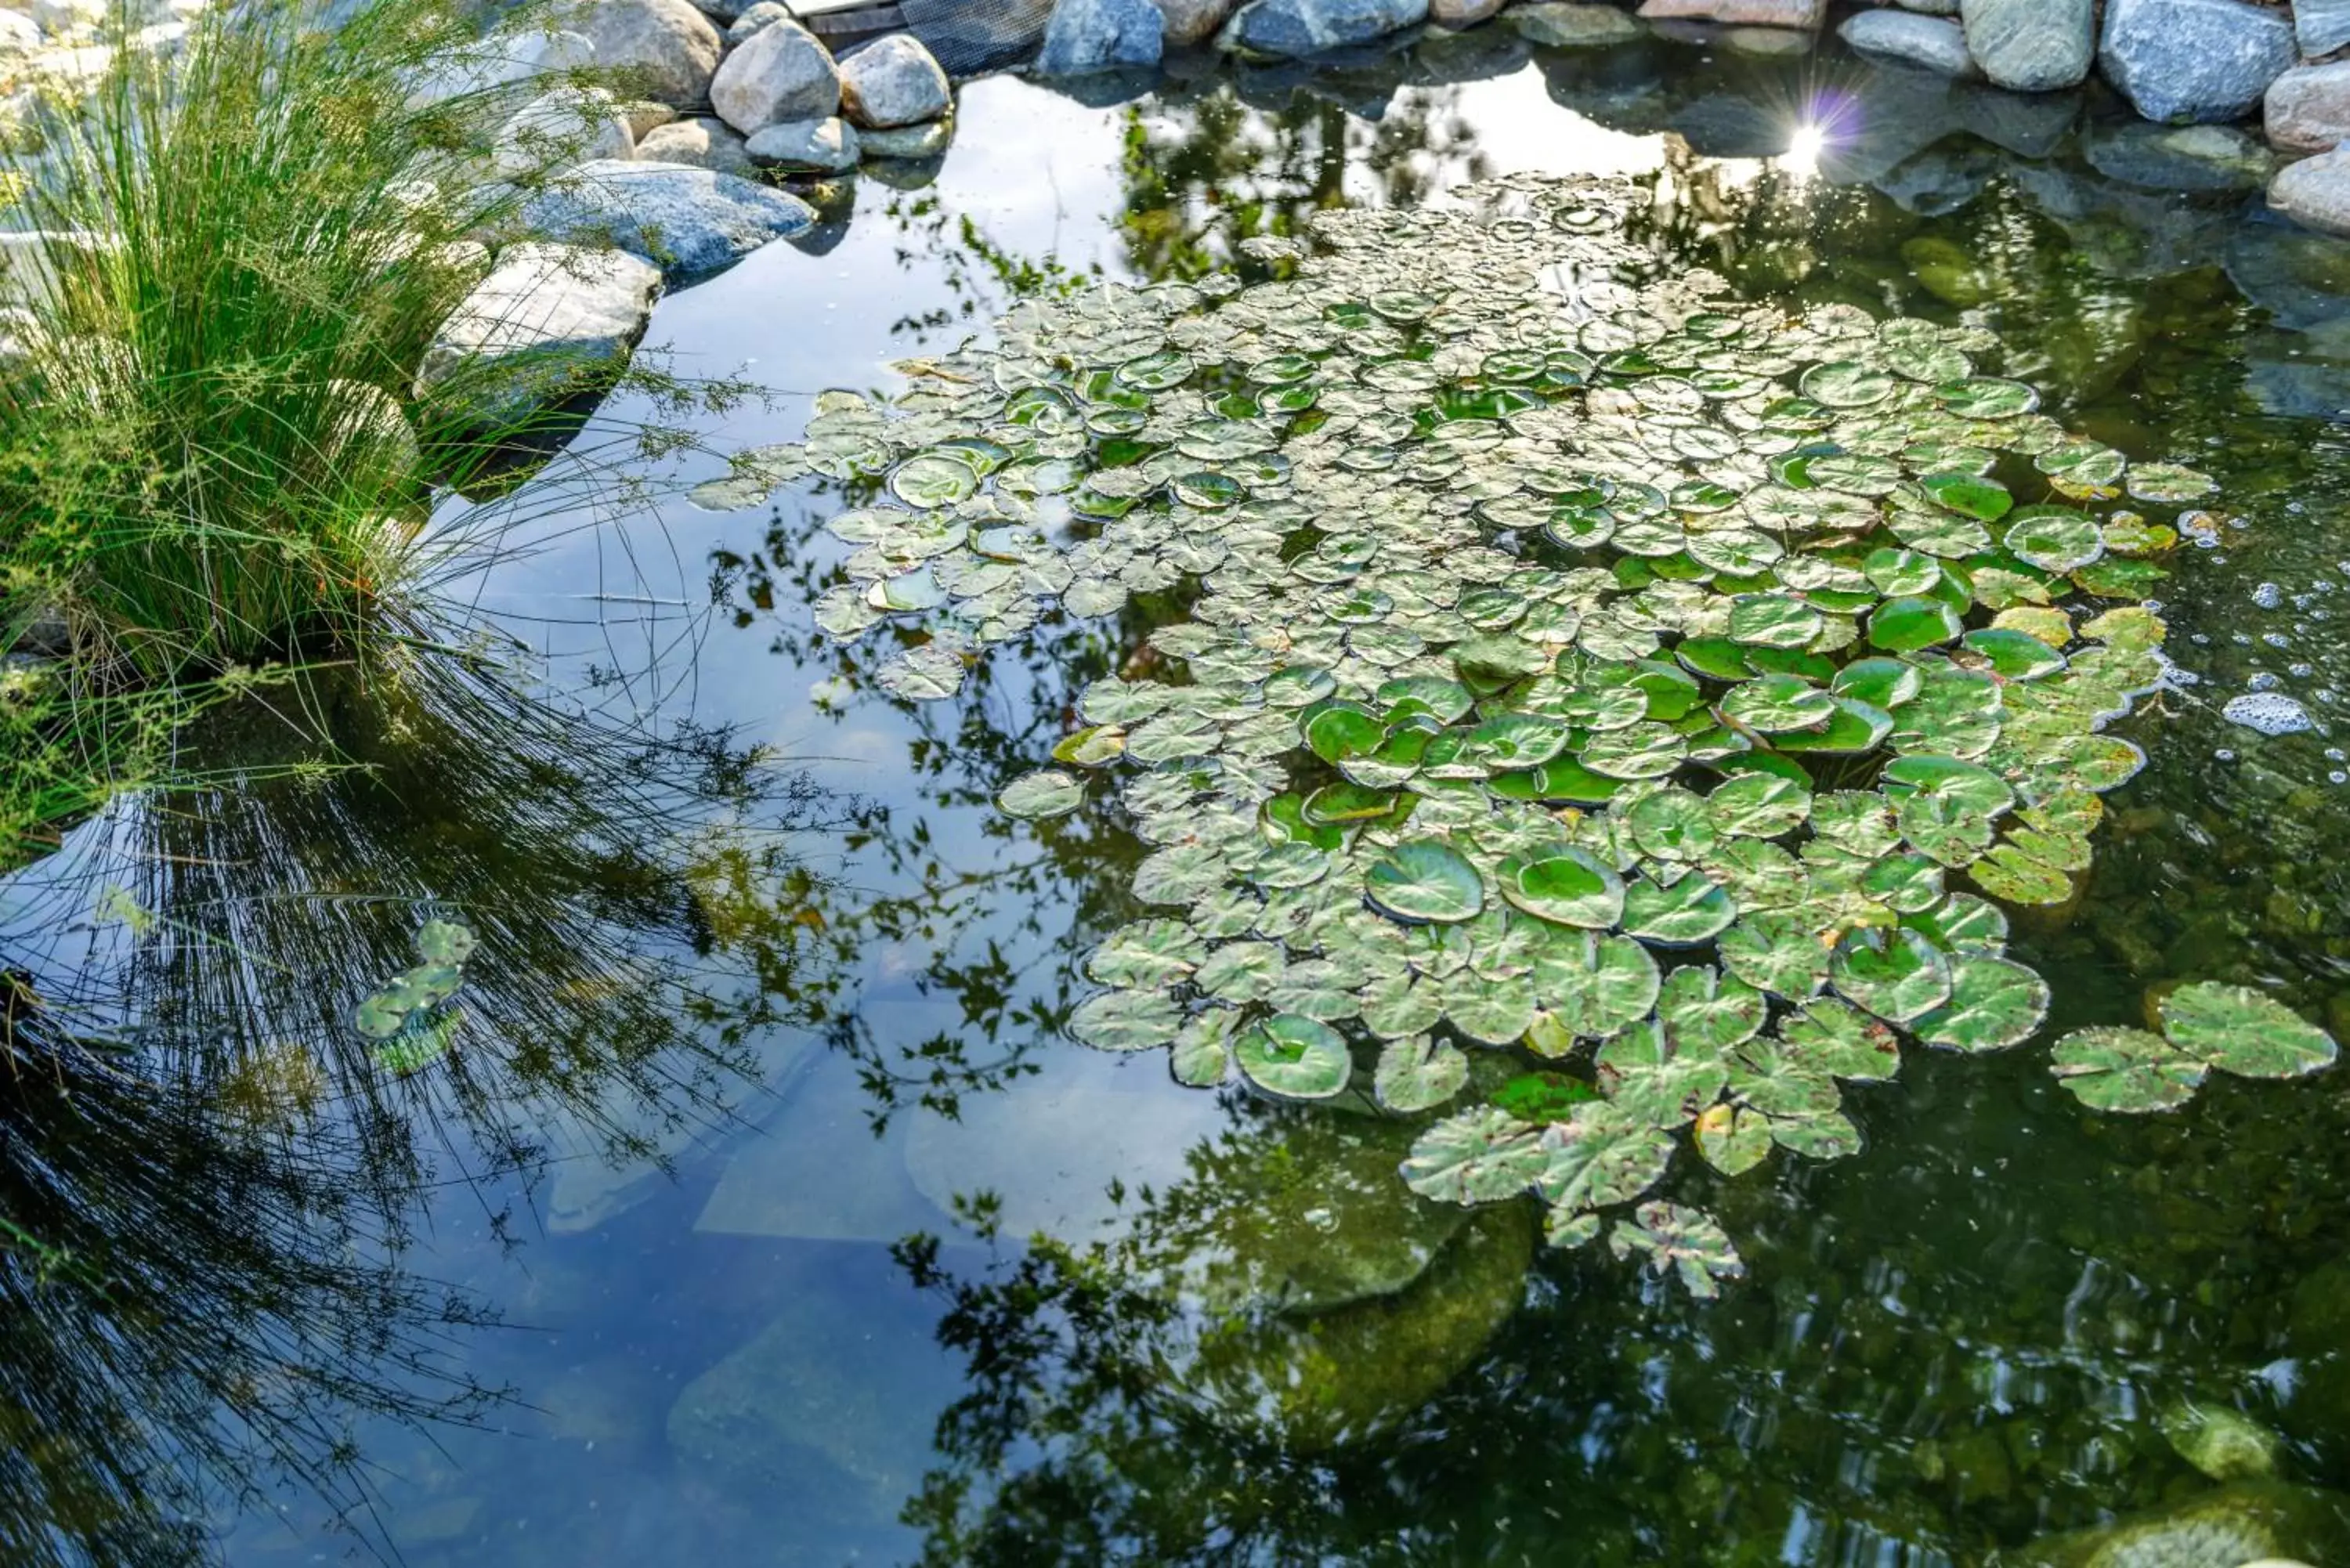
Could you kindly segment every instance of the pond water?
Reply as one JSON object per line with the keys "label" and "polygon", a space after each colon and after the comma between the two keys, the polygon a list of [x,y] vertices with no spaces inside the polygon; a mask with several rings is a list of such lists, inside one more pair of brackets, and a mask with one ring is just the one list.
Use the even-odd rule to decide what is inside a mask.
{"label": "pond water", "polygon": [[[1056,613],[991,648],[955,697],[891,696],[876,678],[913,632],[839,644],[816,632],[851,550],[821,525],[847,503],[803,477],[730,513],[665,493],[649,511],[546,484],[528,548],[452,584],[480,658],[419,651],[397,679],[224,715],[203,740],[222,785],[93,825],[8,891],[36,980],[153,1060],[36,1095],[8,1179],[74,1254],[47,1260],[0,1362],[15,1410],[0,1494],[10,1559],[255,1564],[391,1550],[417,1568],[696,1563],[1974,1563],[2118,1515],[2179,1506],[2260,1456],[2282,1482],[2350,1491],[2350,1106],[2337,1073],[2294,1084],[2217,1076],[2185,1107],[2151,1118],[2101,1114],[2048,1071],[2063,1031],[2148,1023],[2166,981],[2251,983],[2339,1034],[2350,1024],[2350,254],[2257,212],[2259,180],[2070,101],[2053,109],[1717,42],[1533,53],[1492,29],[1397,68],[1205,76],[1095,108],[1009,78],[962,93],[958,140],[933,184],[858,189],[799,247],[775,246],[660,306],[649,340],[687,373],[744,374],[779,390],[711,433],[729,448],[797,439],[827,389],[895,392],[888,363],[950,352],[1022,299],[1097,278],[1143,283],[1275,265],[1239,242],[1298,233],[1315,212],[1443,204],[1472,182],[1517,173],[1624,175],[1642,192],[1631,235],[1762,302],[1987,327],[2045,410],[2133,458],[2191,463],[2218,480],[2211,528],[2155,588],[2177,671],[2125,732],[2148,765],[2107,797],[2077,898],[2012,912],[2012,953],[2049,982],[2054,1011],[2022,1048],[1994,1054],[1909,1051],[1891,1081],[1846,1085],[1853,1157],[1721,1176],[1685,1153],[1659,1190],[1720,1220],[1746,1270],[1698,1300],[1603,1249],[1541,1247],[1535,1210],[1461,1212],[1411,1199],[1391,1177],[1413,1127],[1170,1077],[1165,1053],[1087,1050],[1062,1032],[1149,847],[1117,811],[1026,825],[993,798],[1076,726],[1088,682],[1136,673],[1153,629],[1183,618],[1182,592],[1088,620]],[[1313,1333],[1182,1345],[1158,1299],[1077,1247],[1113,1234],[1163,1260],[1234,1247],[1278,1292],[1338,1302]],[[454,1051],[399,1078],[374,1066],[349,1011],[413,961],[426,915],[472,928]],[[2264,734],[2220,714],[2229,698],[2292,697],[2308,721]],[[621,441],[644,410],[609,409],[583,441]],[[313,769],[322,724],[364,772]]]}

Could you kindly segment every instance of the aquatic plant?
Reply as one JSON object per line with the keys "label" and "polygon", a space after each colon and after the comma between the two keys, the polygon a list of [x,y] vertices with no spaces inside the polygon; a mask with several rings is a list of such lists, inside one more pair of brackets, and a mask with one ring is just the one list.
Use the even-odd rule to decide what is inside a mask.
{"label": "aquatic plant", "polygon": [[472,240],[521,202],[527,183],[484,183],[475,151],[524,97],[547,85],[452,77],[449,58],[483,58],[479,14],[446,0],[396,0],[354,8],[329,28],[304,0],[210,9],[177,51],[118,36],[106,71],[47,102],[28,130],[38,151],[15,161],[10,345],[0,359],[0,552],[11,600],[51,599],[81,640],[133,660],[149,678],[354,640],[366,608],[430,550],[414,543],[435,483],[466,487],[545,424],[527,411],[483,431],[473,372],[421,399],[415,379],[436,329],[486,270],[487,254]]}
{"label": "aquatic plant", "polygon": [[[1040,824],[1083,807],[1108,777],[1149,854],[1133,874],[1134,899],[1163,910],[1109,935],[1069,1032],[1105,1050],[1169,1049],[1177,1077],[1303,1100],[1360,1096],[1357,1054],[1373,1056],[1369,1096],[1398,1115],[1501,1090],[1427,1127],[1402,1173],[1426,1197],[1475,1204],[1540,1193],[1555,1244],[1580,1245],[1663,1179],[1683,1140],[1731,1176],[1782,1149],[1825,1159],[1858,1147],[1837,1085],[1896,1073],[1900,1038],[1971,1053],[2021,1044],[2045,1019],[2048,986],[2007,955],[2007,905],[2068,900],[2109,791],[2138,772],[2144,753],[2108,728],[2162,680],[2162,621],[2141,603],[2207,477],[2074,436],[2039,411],[2033,389],[1980,369],[2000,348],[1986,333],[1827,306],[1796,317],[1736,303],[1711,273],[1666,271],[1624,238],[1626,188],[1523,180],[1477,191],[1468,212],[1323,214],[1307,244],[1260,238],[1246,247],[1284,279],[1100,289],[1014,309],[993,347],[906,366],[914,386],[890,409],[829,393],[799,448],[764,452],[747,487],[803,472],[883,480],[890,500],[836,516],[831,532],[858,548],[816,616],[837,638],[911,615],[927,629],[877,673],[901,698],[948,697],[983,650],[1035,625],[1049,602],[1084,618],[1196,579],[1191,615],[1149,638],[1157,672],[1094,682],[1050,766],[1007,782],[998,805]],[[1700,1290],[1738,1271],[1734,1251],[1703,1215],[1652,1204],[1614,1234]],[[1555,1060],[1580,1094],[1471,1061],[1463,1044]]]}

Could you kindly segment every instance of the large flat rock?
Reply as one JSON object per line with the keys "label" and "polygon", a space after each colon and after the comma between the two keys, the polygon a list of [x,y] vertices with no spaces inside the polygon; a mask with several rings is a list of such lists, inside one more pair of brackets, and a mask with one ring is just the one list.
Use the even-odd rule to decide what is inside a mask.
{"label": "large flat rock", "polygon": [[536,236],[563,242],[609,244],[653,262],[671,279],[700,276],[720,270],[772,240],[791,238],[815,225],[815,211],[795,196],[723,172],[679,165],[598,159],[580,165],[524,203],[523,225]]}
{"label": "large flat rock", "polygon": [[659,269],[637,255],[559,244],[525,243],[506,247],[496,265],[437,332],[417,378],[417,395],[454,397],[484,424],[507,424],[608,381],[622,368],[645,329],[662,280]]}

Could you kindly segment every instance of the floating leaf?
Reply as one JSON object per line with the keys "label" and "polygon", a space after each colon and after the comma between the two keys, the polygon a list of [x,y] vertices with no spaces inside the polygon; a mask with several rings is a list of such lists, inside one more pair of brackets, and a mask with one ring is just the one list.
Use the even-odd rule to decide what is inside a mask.
{"label": "floating leaf", "polygon": [[1390,1042],[1383,1048],[1375,1071],[1375,1094],[1380,1105],[1391,1111],[1407,1114],[1429,1110],[1454,1097],[1467,1081],[1469,1059],[1455,1047],[1437,1043],[1425,1033]]}
{"label": "floating leaf", "polygon": [[1493,1106],[1484,1106],[1451,1116],[1433,1125],[1416,1140],[1400,1171],[1409,1188],[1425,1197],[1463,1204],[1494,1203],[1526,1191],[1542,1175],[1548,1161],[1538,1141],[1538,1129]]}
{"label": "floating leaf", "polygon": [[1831,961],[1831,979],[1837,991],[1852,1002],[1892,1023],[1908,1024],[1950,999],[1952,981],[1950,961],[1915,930],[1877,929],[1855,933],[1839,943]]}
{"label": "floating leaf", "polygon": [[1506,860],[1500,868],[1499,878],[1503,898],[1512,905],[1539,918],[1564,925],[1606,929],[1615,925],[1622,914],[1626,891],[1623,877],[1585,851],[1567,848],[1530,860]]}
{"label": "floating leaf", "polygon": [[1084,803],[1085,786],[1079,778],[1064,771],[1045,769],[1024,774],[1008,784],[996,798],[997,807],[1007,815],[1023,820],[1044,820],[1068,815]]}
{"label": "floating leaf", "polygon": [[1366,889],[1373,904],[1395,919],[1407,921],[1458,922],[1472,919],[1484,906],[1483,885],[1474,866],[1451,846],[1433,839],[1418,839],[1397,845],[1372,864],[1366,877]]}
{"label": "floating leaf", "polygon": [[1642,1204],[1634,1221],[1617,1221],[1609,1233],[1610,1251],[1620,1259],[1641,1254],[1652,1272],[1677,1276],[1693,1297],[1705,1301],[1719,1297],[1721,1281],[1742,1277],[1745,1266],[1719,1224],[1702,1212],[1663,1202]]}
{"label": "floating leaf", "polygon": [[1145,1050],[1174,1041],[1182,1022],[1181,1009],[1172,997],[1161,992],[1115,990],[1099,993],[1079,1005],[1070,1016],[1069,1030],[1074,1038],[1097,1049],[1120,1052]]}
{"label": "floating leaf", "polygon": [[1327,1099],[1344,1092],[1352,1072],[1352,1059],[1343,1037],[1323,1022],[1292,1013],[1277,1013],[1240,1033],[1232,1051],[1244,1075],[1258,1087],[1284,1098],[1302,1100]]}
{"label": "floating leaf", "polygon": [[2171,991],[2158,1006],[2164,1032],[2170,1043],[2220,1070],[2248,1077],[2287,1078],[2314,1073],[2333,1064],[2337,1047],[2330,1035],[2264,994],[2247,986],[2199,981]]}
{"label": "floating leaf", "polygon": [[1916,1019],[1913,1028],[1929,1044],[1972,1052],[2002,1049],[2019,1044],[2035,1032],[2046,1017],[2052,996],[2046,982],[2028,968],[2003,959],[1981,955],[1960,955],[1950,959],[1950,993],[1949,1002]]}
{"label": "floating leaf", "polygon": [[2056,1042],[2052,1054],[2052,1069],[2064,1087],[2092,1109],[2143,1114],[2172,1108],[2190,1101],[2210,1070],[2203,1059],[2158,1034],[2128,1027],[2093,1027],[2072,1032]]}

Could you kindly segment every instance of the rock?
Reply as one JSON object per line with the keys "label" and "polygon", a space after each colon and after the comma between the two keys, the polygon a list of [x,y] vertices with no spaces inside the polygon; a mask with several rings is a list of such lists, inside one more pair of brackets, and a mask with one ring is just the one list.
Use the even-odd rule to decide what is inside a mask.
{"label": "rock", "polygon": [[491,151],[492,167],[503,178],[515,178],[567,167],[590,160],[625,160],[634,158],[637,147],[618,99],[600,88],[563,87],[524,105],[498,131]]}
{"label": "rock", "polygon": [[1153,0],[1056,0],[1032,71],[1041,77],[1079,77],[1124,68],[1152,68],[1159,64],[1163,49],[1163,18]]}
{"label": "rock", "polygon": [[41,30],[30,16],[13,11],[0,12],[0,56],[20,56],[33,53],[44,47],[45,40]]}
{"label": "rock", "polygon": [[1966,45],[1984,76],[1996,86],[2024,92],[2050,91],[2078,86],[2087,78],[2095,57],[2095,0],[1959,0]]}
{"label": "rock", "polygon": [[2264,99],[2264,131],[2271,144],[2283,151],[2301,152],[2329,151],[2350,135],[2350,60],[2324,65],[2297,67],[2282,74],[2270,85]]}
{"label": "rock", "polygon": [[744,149],[753,164],[785,173],[834,173],[854,169],[861,157],[857,131],[839,117],[821,120],[784,122],[765,127],[748,137]]}
{"label": "rock", "polygon": [[2314,57],[2328,55],[2350,43],[2350,0],[2294,0],[2293,6],[2299,48],[2303,56]]}
{"label": "rock", "polygon": [[1230,15],[1232,0],[1155,0],[1162,16],[1162,36],[1166,46],[1189,47],[1201,44],[1212,37]]}
{"label": "rock", "polygon": [[683,165],[740,175],[750,175],[755,169],[745,149],[745,140],[723,121],[712,117],[698,117],[664,125],[647,134],[638,144],[638,156],[645,161]]}
{"label": "rock", "polygon": [[859,143],[866,159],[923,161],[941,157],[952,140],[954,123],[951,115],[918,125],[859,132]]}
{"label": "rock", "polygon": [[745,135],[777,122],[827,119],[837,113],[841,100],[838,68],[824,45],[795,21],[782,20],[760,28],[723,59],[709,87],[710,101],[720,118]]}
{"label": "rock", "polygon": [[2274,1557],[2322,1564],[2342,1561],[2350,1549],[2350,1499],[2330,1491],[2267,1482],[2240,1482],[2195,1495],[2168,1509],[2124,1518],[2109,1525],[2042,1541],[2016,1555],[2014,1568],[2235,1568]]}
{"label": "rock", "polygon": [[672,106],[650,99],[638,99],[620,104],[620,114],[634,140],[640,142],[645,136],[654,130],[675,121],[679,117],[678,110]]}
{"label": "rock", "polygon": [[2275,160],[2257,140],[2235,127],[2210,125],[2165,127],[2126,120],[2119,125],[2096,127],[2084,137],[2083,152],[2092,166],[2110,178],[2144,188],[2170,191],[2254,190],[2267,182]]}
{"label": "rock", "polygon": [[1648,19],[1697,19],[1735,26],[1753,26],[1815,29],[1824,22],[1827,0],[1645,0],[1638,15]]}
{"label": "rock", "polygon": [[1513,1205],[1443,1216],[1394,1184],[1392,1171],[1402,1143],[1392,1124],[1315,1118],[1253,1129],[1201,1149],[1182,1203],[1160,1202],[1143,1220],[1131,1253],[1139,1273],[1173,1290],[1194,1312],[1170,1327],[1158,1355],[1168,1370],[1163,1398],[1259,1441],[1310,1454],[1409,1418],[1474,1360],[1523,1300],[1534,1230],[1529,1211]]}
{"label": "rock", "polygon": [[719,270],[773,239],[792,237],[814,223],[812,210],[795,197],[725,173],[671,164],[601,161],[584,164],[525,202],[524,224],[540,237],[580,243],[608,243],[652,261],[672,277],[697,275]]}
{"label": "rock", "polygon": [[2221,121],[2242,118],[2260,103],[2269,85],[2295,63],[2294,33],[2282,14],[2234,0],[2109,0],[2099,57],[2104,75],[2144,118],[2165,122]]}
{"label": "rock", "polygon": [[1536,3],[1513,8],[1507,13],[1507,23],[1533,45],[1557,47],[1603,47],[1627,42],[1644,36],[1642,27],[1628,15],[1608,5],[1584,3],[1580,0],[1540,0]]}
{"label": "rock", "polygon": [[719,35],[707,17],[686,0],[598,0],[569,15],[570,24],[592,44],[598,70],[615,72],[617,80],[635,92],[679,107],[696,106],[706,99],[723,47]]}
{"label": "rock", "polygon": [[920,190],[934,184],[943,167],[942,158],[902,159],[896,158],[876,159],[869,157],[862,166],[865,174],[879,184],[901,191]]}
{"label": "rock", "polygon": [[2280,171],[2268,185],[2268,204],[2305,227],[2328,234],[2350,236],[2350,150],[2339,149],[2291,164]]}
{"label": "rock", "polygon": [[2206,1477],[2221,1481],[2259,1480],[2275,1475],[2281,1445],[2275,1435],[2241,1413],[2228,1407],[2187,1401],[2167,1407],[2158,1417],[2159,1428],[2175,1451]]}
{"label": "rock", "polygon": [[1428,16],[1429,0],[1251,0],[1237,12],[1222,36],[1223,44],[1260,54],[1293,57],[1312,56],[1365,42],[1423,23]]}
{"label": "rock", "polygon": [[1808,30],[1762,26],[1735,26],[1721,30],[1718,36],[1721,45],[1735,53],[1762,57],[1783,57],[1811,53],[1816,43],[1816,35]]}
{"label": "rock", "polygon": [[539,76],[578,69],[594,58],[594,45],[578,32],[558,31],[495,35],[466,49],[455,52],[421,72],[410,90],[410,104],[420,109],[461,96],[486,91]]}
{"label": "rock", "polygon": [[2222,261],[2230,282],[2254,305],[2267,311],[2275,326],[2295,334],[2338,324],[2350,333],[2350,247],[2301,227],[2272,212],[2258,211],[2230,234]]}
{"label": "rock", "polygon": [[416,379],[417,398],[453,399],[484,426],[508,424],[607,382],[623,368],[646,327],[661,279],[659,270],[636,255],[566,244],[525,242],[507,246],[495,267],[437,331]]}
{"label": "rock", "polygon": [[858,129],[885,129],[917,124],[940,118],[951,106],[951,93],[947,75],[920,41],[908,33],[886,36],[858,49],[839,60],[844,113]]}
{"label": "rock", "polygon": [[1839,36],[1858,54],[1957,78],[1975,75],[1977,66],[1969,52],[1967,39],[1957,23],[1891,9],[1857,12],[1838,29]]}
{"label": "rock", "polygon": [[795,1508],[832,1522],[870,1527],[888,1521],[916,1490],[932,1457],[932,1421],[957,1390],[951,1370],[920,1326],[882,1323],[828,1292],[796,1290],[783,1293],[784,1309],[763,1331],[681,1389],[667,1417],[667,1438],[684,1472],[705,1478],[729,1496],[757,1505],[788,1496]]}
{"label": "rock", "polygon": [[[693,0],[697,7],[716,23],[729,25],[739,19],[746,11],[756,6],[746,6],[743,0]],[[770,0],[759,0],[759,4],[767,4]]]}
{"label": "rock", "polygon": [[1942,16],[1957,16],[1960,11],[1960,0],[1897,0],[1902,7],[1915,13]]}
{"label": "rock", "polygon": [[1500,11],[1507,0],[1430,0],[1427,19],[1437,26],[1456,30],[1473,26],[1489,18]]}
{"label": "rock", "polygon": [[744,10],[730,23],[723,36],[724,45],[731,49],[772,23],[791,19],[791,13],[777,0],[760,0],[757,4]]}

